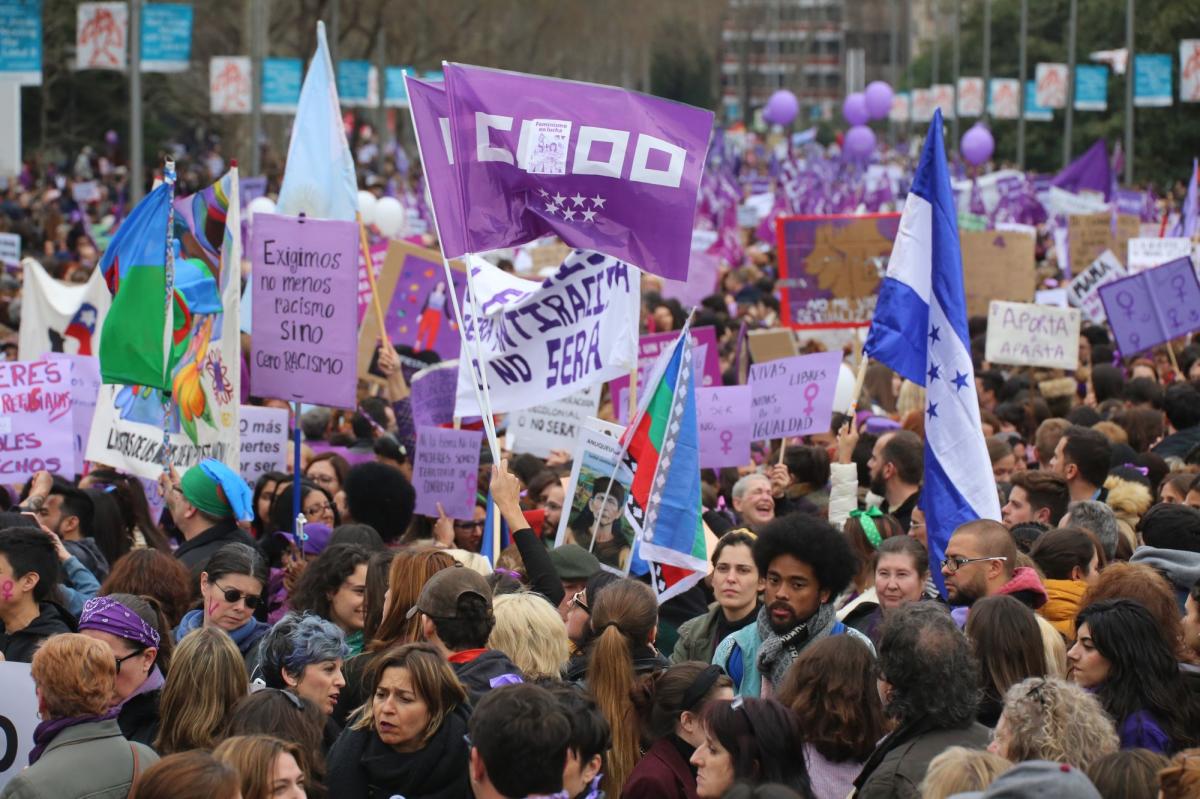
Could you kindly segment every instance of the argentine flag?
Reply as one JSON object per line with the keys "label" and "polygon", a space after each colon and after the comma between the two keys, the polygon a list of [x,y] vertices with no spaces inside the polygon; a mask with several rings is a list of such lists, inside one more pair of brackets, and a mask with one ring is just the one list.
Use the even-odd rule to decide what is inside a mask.
{"label": "argentine flag", "polygon": [[950,535],[963,523],[982,518],[1000,520],[998,495],[982,431],[968,335],[966,305],[956,211],[944,149],[942,113],[936,110],[905,205],[864,351],[906,378],[927,389],[924,477],[920,505],[925,514],[931,567],[940,587],[940,567]]}

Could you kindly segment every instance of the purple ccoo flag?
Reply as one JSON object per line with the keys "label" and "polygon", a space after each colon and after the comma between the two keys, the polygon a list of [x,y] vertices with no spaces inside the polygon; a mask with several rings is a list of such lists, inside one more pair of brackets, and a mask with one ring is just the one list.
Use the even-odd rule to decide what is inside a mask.
{"label": "purple ccoo flag", "polygon": [[[445,63],[445,89],[449,100],[451,149],[464,216],[454,221],[438,219],[441,229],[456,223],[462,232],[462,243],[442,237],[446,257],[513,246],[554,234],[573,247],[596,250],[667,278],[683,281],[687,278],[693,221],[713,120],[712,112],[617,88]],[[422,145],[428,163],[433,145],[426,140]]]}
{"label": "purple ccoo flag", "polygon": [[439,240],[445,254],[466,252],[462,237],[461,199],[455,188],[455,177],[449,139],[447,97],[443,83],[417,79],[405,74],[405,80],[412,118],[433,207]]}

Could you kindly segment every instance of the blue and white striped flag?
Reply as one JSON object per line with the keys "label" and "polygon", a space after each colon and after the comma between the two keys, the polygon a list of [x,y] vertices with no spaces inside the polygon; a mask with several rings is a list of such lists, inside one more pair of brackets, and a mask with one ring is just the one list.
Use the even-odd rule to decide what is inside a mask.
{"label": "blue and white striped flag", "polygon": [[998,496],[982,430],[968,334],[966,304],[955,205],[944,148],[941,109],[934,114],[905,207],[864,350],[870,356],[927,390],[924,478],[920,505],[925,512],[930,559],[935,579],[941,588],[940,564],[951,534],[960,524],[982,518],[1000,520]]}

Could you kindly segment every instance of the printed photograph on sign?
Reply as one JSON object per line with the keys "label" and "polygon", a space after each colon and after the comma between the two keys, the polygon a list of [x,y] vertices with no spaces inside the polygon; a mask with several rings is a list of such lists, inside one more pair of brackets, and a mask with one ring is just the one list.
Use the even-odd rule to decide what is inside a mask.
{"label": "printed photograph on sign", "polygon": [[819,326],[864,326],[869,324],[899,225],[899,214],[854,215],[781,217],[777,223],[783,322],[792,327]]}
{"label": "printed photograph on sign", "polygon": [[636,531],[625,511],[633,479],[632,472],[623,464],[614,470],[620,450],[619,438],[624,428],[590,417],[582,426],[574,453],[573,465],[555,546],[573,543],[593,552],[606,570],[623,575],[627,571]]}

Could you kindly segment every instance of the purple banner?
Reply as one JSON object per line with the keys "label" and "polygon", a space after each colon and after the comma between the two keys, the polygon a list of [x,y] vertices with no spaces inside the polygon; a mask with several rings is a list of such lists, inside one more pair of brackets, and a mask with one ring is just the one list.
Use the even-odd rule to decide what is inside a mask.
{"label": "purple banner", "polygon": [[445,429],[436,427],[418,427],[413,474],[413,483],[417,498],[415,509],[418,514],[434,517],[438,516],[437,503],[441,504],[445,514],[455,519],[472,520],[478,486],[478,470],[482,431]]}
{"label": "purple banner", "polygon": [[1099,293],[1121,354],[1128,357],[1167,341],[1200,329],[1200,287],[1190,258],[1184,257],[1171,262],[1101,286]]}
{"label": "purple banner", "polygon": [[[697,388],[722,386],[718,346],[714,327],[696,327],[691,330],[693,357],[701,366],[697,374]],[[644,388],[658,356],[679,337],[678,331],[643,335],[639,340],[638,369],[638,381],[639,391]],[[623,376],[609,381],[610,393],[619,422],[627,425],[629,421],[629,376]]]}
{"label": "purple banner", "polygon": [[256,233],[252,250],[253,305],[251,391],[255,396],[348,408],[355,407],[357,376],[357,296],[359,235],[357,223],[262,214],[255,217]]}
{"label": "purple banner", "polygon": [[458,375],[458,364],[456,359],[429,367],[415,374],[411,382],[411,402],[414,424],[418,426],[438,426],[448,424],[453,421]]}
{"label": "purple banner", "polygon": [[75,473],[81,476],[84,472],[84,455],[94,416],[99,391],[102,383],[98,357],[57,353],[47,353],[47,358],[69,361],[72,365],[71,382],[72,422],[75,448]]}
{"label": "purple banner", "polygon": [[463,243],[461,199],[457,190],[455,173],[449,154],[448,128],[441,127],[449,118],[448,102],[444,83],[405,77],[411,114],[436,220],[442,249],[447,255],[464,253],[467,249]]}
{"label": "purple banner", "polygon": [[885,273],[899,225],[899,214],[877,214],[856,216],[814,216],[784,217],[778,221],[780,280],[783,322],[790,327],[850,327],[868,325],[872,317],[879,288]]}
{"label": "purple banner", "polygon": [[75,450],[72,417],[72,361],[57,358],[37,361],[0,362],[0,482],[13,484],[22,483],[41,470],[69,478],[75,475]]}
{"label": "purple banner", "polygon": [[705,468],[718,468],[740,466],[750,463],[750,447],[752,439],[751,411],[752,401],[752,388],[748,385],[697,389],[697,413],[699,433],[700,467]]}
{"label": "purple banner", "polygon": [[[458,223],[465,233],[461,250],[447,249],[448,257],[518,245],[553,233],[573,247],[599,251],[670,279],[686,280],[697,197],[713,122],[712,112],[616,88],[447,63],[445,73],[454,166],[458,176],[464,216]],[[423,149],[428,159],[433,145],[425,140]]]}
{"label": "purple banner", "polygon": [[842,356],[840,352],[828,352],[786,358],[752,365],[749,374],[749,381],[752,388],[752,434],[754,441],[827,432],[831,425],[833,404]]}

